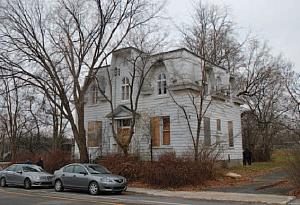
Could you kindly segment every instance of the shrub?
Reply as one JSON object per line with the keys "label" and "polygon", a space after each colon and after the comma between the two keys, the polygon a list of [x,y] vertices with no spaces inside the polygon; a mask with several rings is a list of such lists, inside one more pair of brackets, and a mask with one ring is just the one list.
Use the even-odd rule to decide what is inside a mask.
{"label": "shrub", "polygon": [[24,163],[29,160],[34,164],[39,160],[39,157],[42,157],[44,162],[44,169],[49,172],[52,173],[56,170],[67,164],[71,163],[71,153],[65,151],[59,150],[52,150],[42,153],[32,153],[28,152],[18,153],[16,158],[14,161],[14,163]]}
{"label": "shrub", "polygon": [[300,189],[300,150],[298,149],[293,151],[292,152],[292,157],[290,157],[288,168],[288,172],[290,177],[297,189]]}
{"label": "shrub", "polygon": [[63,166],[64,166],[72,162],[71,157],[71,153],[69,152],[64,151],[60,150],[51,150],[43,157],[44,163],[44,167],[48,172],[52,173],[56,170],[57,170]]}
{"label": "shrub", "polygon": [[189,185],[197,185],[201,184],[210,179],[214,179],[216,175],[215,162],[214,160],[203,160],[196,162],[190,158],[186,157],[177,157],[174,153],[170,153],[164,155],[160,157],[158,161],[148,162],[150,161],[141,161],[136,157],[131,156],[127,157],[120,155],[111,155],[103,158],[96,162],[105,166],[114,173],[126,177],[129,181],[133,181],[145,183],[151,185],[162,188],[176,188]]}
{"label": "shrub", "polygon": [[139,177],[140,169],[142,165],[142,162],[135,156],[126,156],[119,154],[115,155],[109,155],[96,161],[96,163],[103,165],[109,169],[112,173],[124,176],[125,177],[129,180],[136,181]]}
{"label": "shrub", "polygon": [[149,163],[148,162],[148,166],[144,166],[144,170],[142,173],[142,179],[145,183],[158,186],[162,188],[166,188],[170,187],[172,188],[176,188],[189,185],[200,185],[206,181],[214,178],[216,173],[214,167],[210,162],[198,161],[197,162],[189,158],[177,157],[173,154],[166,154],[160,158],[157,162]]}

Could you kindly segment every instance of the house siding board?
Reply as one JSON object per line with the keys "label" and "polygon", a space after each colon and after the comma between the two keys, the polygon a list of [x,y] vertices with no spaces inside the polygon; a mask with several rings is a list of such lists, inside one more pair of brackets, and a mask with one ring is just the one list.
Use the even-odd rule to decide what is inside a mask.
{"label": "house siding board", "polygon": [[[176,105],[168,94],[161,96],[157,95],[156,80],[155,75],[165,69],[169,85],[171,78],[184,76],[179,78],[186,78],[192,82],[201,79],[201,72],[199,72],[200,61],[201,60],[185,51],[175,54],[182,58],[171,60],[172,54],[168,54],[170,59],[165,61],[165,67],[160,66],[153,70],[151,81],[154,91],[151,95],[141,95],[139,102],[139,107],[138,112],[143,113],[148,116],[148,123],[150,123],[150,118],[157,116],[170,116],[170,145],[160,147],[153,149],[153,155],[154,159],[159,157],[162,153],[169,152],[175,152],[179,155],[192,154],[193,147],[192,138],[190,134],[184,114],[180,108]],[[242,146],[240,112],[240,107],[230,102],[214,100],[213,100],[205,116],[210,118],[211,134],[211,144],[216,143],[216,134],[220,134],[221,144],[224,149],[222,157],[226,161],[229,155],[231,159],[242,159]],[[116,143],[112,136],[110,120],[105,117],[111,110],[108,102],[104,101],[100,101],[97,105],[92,105],[86,102],[85,111],[85,126],[87,129],[89,121],[102,121],[102,138],[103,144],[101,152],[103,155],[117,152],[118,150]],[[136,126],[134,135],[130,147],[130,151],[138,154],[145,159],[150,159],[150,148],[149,143],[151,138],[149,133],[143,124],[147,124],[147,120],[138,120]],[[114,108],[121,104],[129,106],[128,101],[121,101],[121,78],[128,75],[128,68],[123,66],[121,56],[113,56],[110,69],[110,72],[113,73],[116,66],[120,71],[120,76],[111,75],[114,77],[112,90],[115,97]],[[187,105],[187,109],[191,124],[192,131],[194,136],[196,135],[197,123],[189,97],[181,93],[175,96],[178,103]],[[234,147],[229,149],[228,145],[228,121],[233,121]],[[221,119],[221,132],[217,133],[217,119]],[[204,140],[204,128],[202,124],[201,135],[201,140]],[[215,72],[224,73],[224,70],[218,70]],[[99,72],[99,76],[105,70]],[[138,127],[144,127],[139,130]]]}

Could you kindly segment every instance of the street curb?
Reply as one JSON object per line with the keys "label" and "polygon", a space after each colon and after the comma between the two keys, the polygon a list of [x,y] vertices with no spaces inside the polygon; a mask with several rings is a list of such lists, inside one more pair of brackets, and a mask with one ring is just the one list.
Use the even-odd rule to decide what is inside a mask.
{"label": "street curb", "polygon": [[188,199],[211,200],[219,201],[236,202],[260,203],[268,204],[285,205],[289,203],[296,198],[292,196],[277,195],[265,194],[257,194],[235,193],[221,192],[203,191],[199,192],[177,191],[171,191],[151,189],[135,188],[128,188],[127,191],[129,192],[140,193],[157,196],[174,197],[176,197]]}

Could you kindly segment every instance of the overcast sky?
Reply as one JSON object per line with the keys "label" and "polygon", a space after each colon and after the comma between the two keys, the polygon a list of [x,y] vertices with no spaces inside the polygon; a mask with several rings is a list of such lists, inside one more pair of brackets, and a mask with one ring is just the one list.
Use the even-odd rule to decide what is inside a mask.
{"label": "overcast sky", "polygon": [[[267,40],[272,48],[274,54],[282,53],[284,56],[295,64],[295,69],[300,73],[300,0],[206,0],[209,2],[228,6],[231,14],[237,26],[241,28],[239,32],[244,34],[250,30],[253,34],[262,39]],[[168,0],[167,7],[167,11],[175,23],[179,25],[183,22],[188,22],[190,13],[193,10],[192,5],[193,0]]]}

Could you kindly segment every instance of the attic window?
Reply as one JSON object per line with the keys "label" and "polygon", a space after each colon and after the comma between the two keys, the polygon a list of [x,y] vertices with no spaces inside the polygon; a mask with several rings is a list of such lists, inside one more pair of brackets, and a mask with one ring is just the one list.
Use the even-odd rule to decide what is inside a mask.
{"label": "attic window", "polygon": [[220,90],[221,88],[222,80],[221,82],[221,77],[219,76],[217,76],[216,81],[216,90]]}
{"label": "attic window", "polygon": [[96,85],[93,85],[91,88],[91,103],[93,104],[97,104],[98,98],[98,90]]}
{"label": "attic window", "polygon": [[158,76],[158,81],[157,79],[158,87],[158,95],[166,94],[167,92],[167,88],[166,75],[164,73],[160,73]]}

